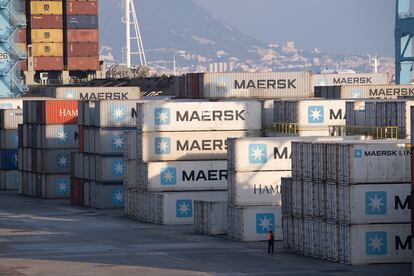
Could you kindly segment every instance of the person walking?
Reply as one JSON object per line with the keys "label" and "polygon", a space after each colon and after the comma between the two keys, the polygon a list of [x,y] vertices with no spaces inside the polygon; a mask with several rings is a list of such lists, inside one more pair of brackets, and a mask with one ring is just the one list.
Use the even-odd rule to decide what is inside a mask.
{"label": "person walking", "polygon": [[268,251],[269,255],[271,252],[273,255],[274,251],[274,235],[272,231],[269,231],[268,234]]}

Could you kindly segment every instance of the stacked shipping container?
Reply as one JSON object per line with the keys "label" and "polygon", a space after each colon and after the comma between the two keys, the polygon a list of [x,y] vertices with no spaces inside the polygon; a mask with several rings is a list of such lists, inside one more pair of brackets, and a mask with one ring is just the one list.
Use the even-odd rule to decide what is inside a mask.
{"label": "stacked shipping container", "polygon": [[42,71],[63,70],[64,66],[63,29],[63,1],[30,1],[30,12],[28,15],[30,31],[30,40],[28,41],[31,45],[29,48],[29,56],[33,57],[32,66],[35,71]]}
{"label": "stacked shipping container", "polygon": [[20,194],[43,198],[68,198],[70,187],[70,170],[71,172],[70,159],[71,153],[77,149],[78,129],[77,123],[78,111],[78,102],[69,100],[33,100],[24,102],[23,117],[23,123],[19,128],[19,156],[20,190]]}
{"label": "stacked shipping container", "polygon": [[0,165],[1,163],[0,174],[0,190],[13,190],[18,189],[19,181],[19,175],[17,163],[18,159],[18,125],[23,123],[23,113],[22,109],[5,109],[0,111],[0,146],[1,158]]}
{"label": "stacked shipping container", "polygon": [[99,59],[98,54],[99,50],[98,45],[98,1],[84,1],[68,0],[66,3],[65,33],[67,65],[67,70],[95,71],[99,70]]}
{"label": "stacked shipping container", "polygon": [[410,236],[409,213],[409,189],[410,147],[404,139],[395,141],[374,141],[320,142],[310,143],[292,142],[292,178],[282,180],[283,198],[283,217],[284,247],[289,251],[337,262],[360,264],[410,261],[411,255],[409,243]]}
{"label": "stacked shipping container", "polygon": [[136,104],[140,101],[136,100],[129,100],[127,101],[98,101],[80,102],[79,131],[80,135],[79,144],[79,152],[73,155],[72,187],[71,202],[78,205],[89,206],[96,208],[124,208],[124,192],[123,181],[125,174],[123,155],[125,144],[125,131],[136,129]]}
{"label": "stacked shipping container", "polygon": [[231,102],[218,102],[196,101],[188,102],[170,101],[172,102],[138,104],[137,110],[138,116],[138,132],[129,133],[125,157],[126,169],[126,212],[128,216],[144,221],[161,224],[193,224],[193,212],[194,200],[213,201],[225,201],[227,186],[227,166],[226,162],[227,146],[227,137],[257,136],[261,127],[261,103],[257,101]]}

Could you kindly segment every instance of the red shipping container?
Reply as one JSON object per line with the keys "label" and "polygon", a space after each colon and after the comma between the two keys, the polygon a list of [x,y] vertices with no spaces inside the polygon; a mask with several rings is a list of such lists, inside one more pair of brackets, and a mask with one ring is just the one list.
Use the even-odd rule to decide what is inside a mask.
{"label": "red shipping container", "polygon": [[84,184],[83,180],[76,178],[72,177],[71,180],[71,185],[70,189],[71,197],[70,195],[71,203],[73,204],[83,206],[84,204]]}
{"label": "red shipping container", "polygon": [[46,100],[44,101],[37,101],[36,107],[36,111],[38,120],[38,123],[45,124],[77,124],[78,112],[78,101],[74,100]]}
{"label": "red shipping container", "polygon": [[78,71],[79,70],[91,71],[95,71],[99,70],[99,58],[97,57],[69,57],[68,60],[68,70]]}
{"label": "red shipping container", "polygon": [[63,61],[63,57],[34,57],[33,60],[33,67],[35,71],[60,71],[64,69]]}
{"label": "red shipping container", "polygon": [[83,2],[67,2],[67,14],[70,15],[98,15],[98,6],[97,2],[85,2],[81,1]]}
{"label": "red shipping container", "polygon": [[98,45],[97,43],[69,43],[67,49],[68,57],[95,57],[99,56],[99,52]]}
{"label": "red shipping container", "polygon": [[26,28],[19,28],[21,29],[17,29],[15,33],[13,35],[13,41],[17,43],[26,43]]}
{"label": "red shipping container", "polygon": [[34,29],[62,29],[63,27],[63,17],[60,15],[32,15],[30,18],[31,28]]}
{"label": "red shipping container", "polygon": [[96,29],[68,29],[67,32],[67,37],[68,43],[98,43],[98,30]]}
{"label": "red shipping container", "polygon": [[28,71],[28,65],[27,60],[22,60],[18,62],[17,66],[18,70],[23,71]]}

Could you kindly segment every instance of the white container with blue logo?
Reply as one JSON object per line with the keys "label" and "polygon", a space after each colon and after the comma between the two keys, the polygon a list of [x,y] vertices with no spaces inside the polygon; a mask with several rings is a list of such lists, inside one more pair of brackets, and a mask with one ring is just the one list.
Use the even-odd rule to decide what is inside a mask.
{"label": "white container with blue logo", "polygon": [[84,195],[88,194],[89,206],[100,209],[124,208],[125,200],[125,193],[124,188],[122,184],[109,184],[111,185],[95,182],[93,181],[88,185],[84,187],[85,190],[89,188],[89,191],[84,193]]}
{"label": "white container with blue logo", "polygon": [[17,129],[19,124],[23,124],[23,110],[21,109],[3,109],[5,110],[0,110],[0,129]]}
{"label": "white container with blue logo", "polygon": [[[168,191],[202,191],[227,190],[227,177],[228,179],[227,165],[227,161],[199,161],[195,162],[191,161],[171,161],[169,162],[153,162],[145,164],[141,164],[139,169],[142,175],[138,175],[138,181],[137,186],[145,191],[167,192]],[[136,170],[139,168],[131,168],[131,170]]]}
{"label": "white container with blue logo", "polygon": [[217,131],[260,130],[262,127],[262,103],[258,101],[245,101],[217,102],[199,101],[183,102],[178,101],[174,102],[165,102],[145,103],[137,105],[138,121],[139,130],[143,132],[157,132],[180,131]]}
{"label": "white container with blue logo", "polygon": [[344,99],[396,99],[403,96],[414,96],[414,85],[350,85],[350,86],[346,85],[341,87],[341,98]]}
{"label": "white container with blue logo", "polygon": [[122,182],[125,175],[124,165],[124,161],[122,157],[110,157],[97,155],[93,155],[89,160],[90,164],[90,168],[91,178],[97,182]]}
{"label": "white container with blue logo", "polygon": [[156,224],[172,225],[185,224],[194,224],[194,200],[213,201],[226,201],[227,197],[227,192],[211,191],[213,192],[181,192],[159,193],[147,193],[136,190],[129,190],[128,193],[126,208],[126,214],[130,217],[136,218],[141,221]]}
{"label": "white container with blue logo", "polygon": [[269,231],[273,231],[276,240],[282,240],[283,238],[281,206],[252,206],[250,207],[229,207],[228,212],[228,234],[231,239],[250,242],[267,240],[267,235]]}
{"label": "white container with blue logo", "polygon": [[122,155],[124,151],[125,145],[125,137],[124,130],[116,129],[89,128],[85,128],[85,141],[90,141],[89,143],[85,143],[85,152],[89,152],[104,155]]}
{"label": "white container with blue logo", "polygon": [[213,132],[151,132],[139,134],[137,144],[138,154],[137,159],[147,162],[186,160],[225,160],[227,157],[227,138],[236,138],[250,136],[259,136],[259,131],[215,131]]}
{"label": "white container with blue logo", "polygon": [[104,101],[94,102],[95,106],[94,109],[89,109],[89,111],[85,111],[85,117],[92,116],[90,120],[93,126],[102,127],[136,127],[137,123],[137,119],[136,106],[140,101],[136,100],[127,100],[125,101]]}
{"label": "white container with blue logo", "polygon": [[405,184],[377,184],[344,186],[340,185],[338,187],[339,222],[347,224],[361,224],[384,223],[407,223],[411,220],[410,197],[411,187],[409,182]]}
{"label": "white container with blue logo", "polygon": [[35,180],[36,181],[32,182],[33,190],[32,192],[34,196],[41,198],[50,199],[59,199],[68,198],[70,195],[70,174],[35,174]]}
{"label": "white container with blue logo", "polygon": [[42,125],[37,128],[38,132],[38,140],[37,147],[52,149],[57,149],[62,148],[60,149],[78,148],[78,125]]}
{"label": "white container with blue logo", "polygon": [[374,141],[356,141],[338,142],[338,181],[344,183],[362,184],[371,183],[406,183],[410,182],[411,176],[411,146],[408,140],[378,140]]}
{"label": "white container with blue logo", "polygon": [[339,241],[340,248],[339,253],[339,258],[341,262],[356,265],[387,263],[410,263],[412,259],[411,228],[411,224],[382,224],[341,226]]}
{"label": "white container with blue logo", "polygon": [[35,172],[46,174],[66,174],[71,172],[71,154],[73,150],[60,149],[54,150],[56,149],[50,150],[42,149],[44,150],[37,150],[36,153],[37,162],[36,163],[36,168],[33,168]]}
{"label": "white container with blue logo", "polygon": [[208,235],[219,235],[226,234],[228,229],[227,220],[227,216],[222,214],[227,214],[227,208],[228,210],[227,202],[207,201],[202,201],[194,200],[194,232],[196,233]]}
{"label": "white container with blue logo", "polygon": [[358,85],[388,85],[391,80],[391,76],[387,73],[325,73],[321,74],[312,74],[312,82],[314,87],[323,86],[335,86]]}

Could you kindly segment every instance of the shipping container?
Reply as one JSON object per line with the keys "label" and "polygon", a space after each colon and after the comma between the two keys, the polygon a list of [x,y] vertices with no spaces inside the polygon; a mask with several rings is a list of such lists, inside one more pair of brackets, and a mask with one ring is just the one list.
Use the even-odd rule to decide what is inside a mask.
{"label": "shipping container", "polygon": [[31,42],[34,43],[63,43],[63,30],[61,29],[32,29],[31,32]]}
{"label": "shipping container", "polygon": [[128,127],[135,128],[137,125],[137,115],[136,106],[139,100],[129,100],[121,101],[113,100],[109,101],[100,101],[94,102],[84,103],[84,115],[85,125],[95,126],[100,127]]}
{"label": "shipping container", "polygon": [[[271,73],[208,73],[198,74],[199,82],[198,87],[192,87],[201,91],[198,93],[192,92],[192,94],[198,94],[203,98],[259,98],[263,99],[282,98],[300,98],[313,97],[313,89],[312,85],[311,74],[307,72],[273,72]],[[193,76],[189,73],[188,77]]]}
{"label": "shipping container", "polygon": [[194,200],[194,232],[196,233],[208,235],[221,235],[227,233],[227,216],[222,214],[227,214],[227,202],[202,201]]}
{"label": "shipping container", "polygon": [[265,171],[263,172],[245,172],[229,173],[228,190],[229,188],[229,204],[233,206],[260,205],[281,206],[281,178],[291,176],[291,171]]}
{"label": "shipping container", "polygon": [[104,155],[115,155],[122,156],[124,150],[125,140],[124,131],[119,129],[106,129],[89,127],[85,127],[83,131],[83,136],[84,144],[83,151],[87,153],[92,153]]}
{"label": "shipping container", "polygon": [[338,186],[338,198],[339,222],[345,224],[362,224],[385,223],[407,223],[411,221],[410,199],[411,187],[409,183],[403,184],[388,184],[366,185]]}
{"label": "shipping container", "polygon": [[18,128],[18,124],[22,124],[23,122],[23,110],[21,109],[3,109],[5,110],[0,110],[0,129],[16,129]]}
{"label": "shipping container", "polygon": [[0,130],[0,139],[1,137],[0,145],[1,149],[17,149],[18,147],[18,130],[16,129],[9,129],[5,130],[4,129]]}
{"label": "shipping container", "polygon": [[97,56],[93,57],[69,57],[68,60],[68,64],[67,66],[68,70],[79,71],[96,71],[100,70],[99,63],[99,58],[100,57]]}
{"label": "shipping container", "polygon": [[90,174],[91,179],[97,182],[117,182],[122,183],[125,174],[124,167],[124,161],[122,157],[110,157],[95,155],[91,155],[89,159],[84,159],[84,163],[87,167],[87,162],[90,162],[89,166]]}
{"label": "shipping container", "polygon": [[78,108],[78,101],[72,100],[44,100],[35,102],[36,108],[36,122],[42,124],[77,124]]}
{"label": "shipping container", "polygon": [[31,29],[62,29],[63,27],[63,19],[62,15],[31,15],[30,18],[30,24]]}
{"label": "shipping container", "polygon": [[68,124],[66,125],[41,125],[37,128],[38,134],[37,133],[38,141],[36,144],[31,146],[33,147],[52,149],[61,149],[65,148],[68,149],[72,148],[74,149],[78,147],[78,126],[73,124]]}
{"label": "shipping container", "polygon": [[172,161],[170,162],[162,162],[140,163],[136,164],[140,167],[136,167],[128,168],[132,171],[137,173],[137,183],[128,183],[128,187],[135,188],[139,188],[145,191],[156,192],[181,191],[198,191],[221,190],[227,190],[227,161]]}
{"label": "shipping container", "polygon": [[71,179],[70,196],[71,204],[73,204],[83,206],[84,204],[84,189],[83,180],[81,179],[72,177]]}
{"label": "shipping container", "polygon": [[126,190],[126,212],[127,216],[136,218],[140,221],[156,224],[172,225],[185,224],[194,224],[194,200],[215,201],[225,201],[227,197],[227,192],[182,192],[160,193],[146,193],[135,190]]}
{"label": "shipping container", "polygon": [[61,71],[64,69],[63,58],[64,57],[34,57],[33,60],[33,67],[35,71]]}
{"label": "shipping container", "polygon": [[35,160],[34,166],[32,167],[30,171],[43,174],[69,174],[71,171],[71,161],[70,157],[73,150],[59,149],[48,150],[44,149],[39,149],[31,152],[31,156],[32,160]]}
{"label": "shipping container", "polygon": [[70,15],[68,14],[66,18],[66,25],[68,29],[97,29],[98,27],[98,16],[96,15]]}
{"label": "shipping container", "polygon": [[411,232],[411,224],[378,224],[376,225],[344,225],[339,228],[343,228],[338,232],[342,235],[338,237],[341,250],[338,255],[343,262],[354,265],[393,263],[408,263],[412,261],[411,238],[410,234]]}
{"label": "shipping container", "polygon": [[268,231],[273,231],[276,240],[283,240],[283,235],[282,224],[281,207],[277,206],[251,206],[247,207],[228,207],[228,234],[231,239],[242,241],[247,241],[251,242],[256,241],[263,241],[267,240]]}
{"label": "shipping container", "polygon": [[138,103],[137,110],[139,120],[138,125],[139,130],[144,132],[165,131],[183,131],[206,130],[210,131],[221,130],[260,130],[262,127],[262,104],[258,101],[251,101],[245,102],[241,101],[229,102],[216,102],[192,101],[188,102]]}
{"label": "shipping container", "polygon": [[124,208],[125,200],[125,193],[124,188],[122,184],[116,185],[108,185],[94,182],[90,182],[90,184],[84,189],[88,188],[90,190],[87,192],[84,191],[84,195],[89,193],[90,201],[90,206],[95,208],[102,209]]}
{"label": "shipping container", "polygon": [[260,135],[258,131],[215,131],[213,132],[162,132],[156,133],[152,132],[139,134],[137,136],[137,141],[138,159],[147,162],[177,160],[225,160],[227,157],[227,138],[236,138],[248,136],[256,136]]}
{"label": "shipping container", "polygon": [[16,170],[0,170],[0,190],[17,190],[19,187],[19,172]]}
{"label": "shipping container", "polygon": [[62,15],[63,11],[62,1],[30,1],[30,14],[35,15]]}
{"label": "shipping container", "polygon": [[34,187],[36,188],[34,196],[39,198],[50,199],[70,199],[70,192],[71,182],[70,175],[63,174],[63,175],[38,174],[37,174],[34,174],[35,178]]}
{"label": "shipping container", "polygon": [[94,57],[99,56],[99,48],[97,43],[70,43],[67,45],[67,49],[68,57]]}
{"label": "shipping container", "polygon": [[67,8],[67,14],[70,15],[98,15],[98,2],[92,1],[82,2],[76,1],[66,2]]}
{"label": "shipping container", "polygon": [[63,43],[33,43],[32,46],[32,52],[33,56],[55,57],[63,56]]}
{"label": "shipping container", "polygon": [[98,43],[98,30],[96,29],[68,29],[67,32],[67,37],[68,43]]}
{"label": "shipping container", "polygon": [[338,167],[333,166],[331,170],[337,170],[337,181],[344,183],[359,183],[363,184],[370,183],[406,183],[410,182],[411,172],[410,174],[411,164],[411,146],[407,140],[387,140],[382,142],[378,141],[344,142],[337,142],[338,152]]}
{"label": "shipping container", "polygon": [[390,75],[387,73],[339,73],[335,74],[312,74],[312,82],[314,87],[327,86],[334,86],[355,85],[366,85],[381,84],[386,85],[390,83],[391,79]]}
{"label": "shipping container", "polygon": [[1,170],[18,170],[18,153],[17,149],[13,149],[9,150],[1,150]]}
{"label": "shipping container", "polygon": [[344,99],[396,99],[403,96],[414,96],[414,85],[367,85],[369,86],[363,85],[365,86],[343,86],[341,89],[341,98]]}

